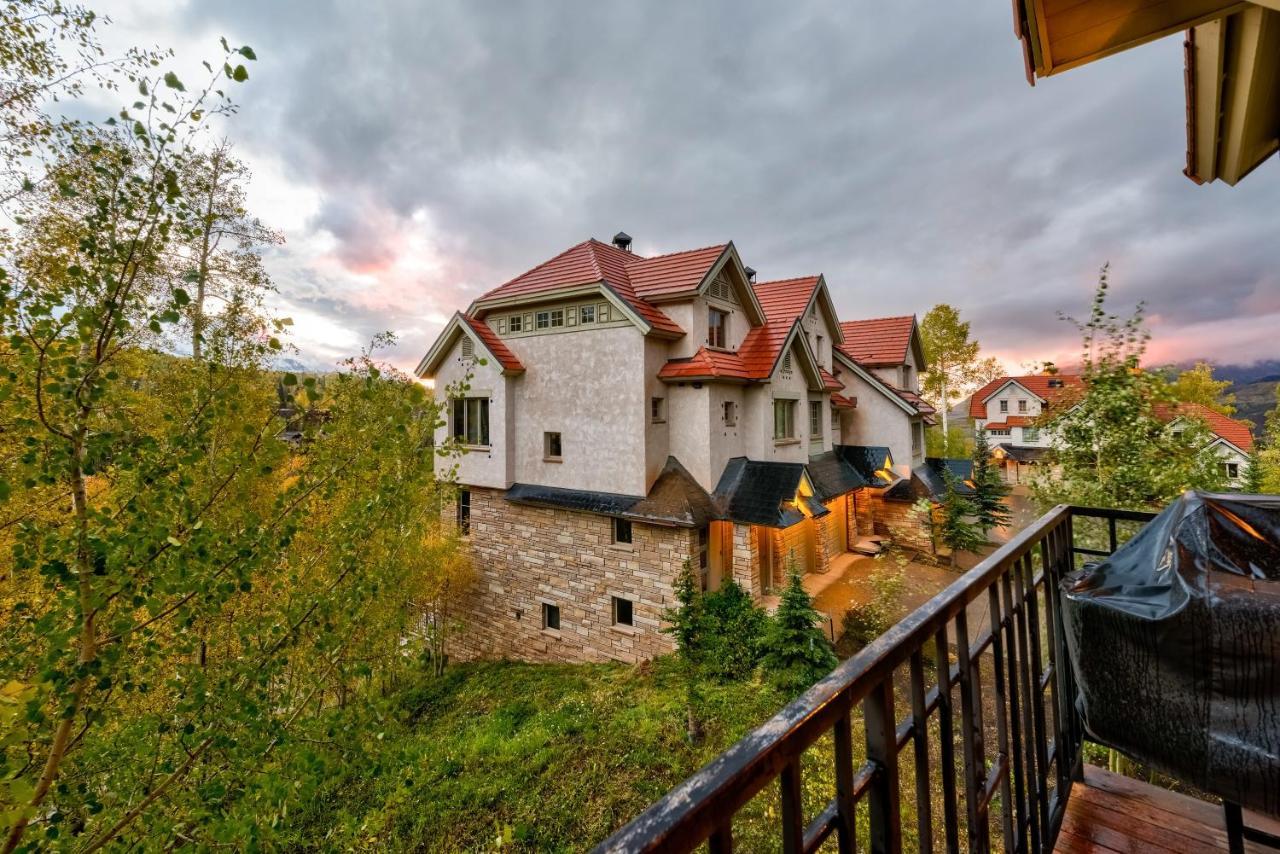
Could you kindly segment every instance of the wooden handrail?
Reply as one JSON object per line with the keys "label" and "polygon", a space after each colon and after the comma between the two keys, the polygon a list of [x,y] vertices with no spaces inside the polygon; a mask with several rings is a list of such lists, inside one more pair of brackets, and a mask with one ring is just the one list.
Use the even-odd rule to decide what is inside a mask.
{"label": "wooden handrail", "polygon": [[[1037,589],[1049,591],[1085,550],[1075,547],[1071,521],[1078,517],[1107,519],[1113,545],[1115,521],[1146,522],[1154,514],[1059,505],[838,667],[767,722],[738,741],[597,847],[598,852],[689,850],[710,839],[713,852],[732,848],[732,816],[771,782],[780,781],[784,850],[812,850],[835,831],[842,851],[852,850],[853,809],[866,795],[871,811],[871,850],[898,852],[901,838],[896,755],[908,740],[916,744],[917,773],[928,768],[927,751],[921,760],[928,717],[936,711],[943,736],[941,766],[946,850],[957,850],[957,781],[951,778],[953,691],[961,692],[960,728],[965,764],[963,787],[968,815],[970,850],[987,850],[986,813],[989,800],[999,790],[1004,810],[1003,832],[1041,849],[1054,838],[1065,802],[1064,786],[1077,763],[1082,731],[1069,699],[1074,692],[1058,623],[1055,596],[1046,595],[1043,631]],[[798,800],[801,755],[827,732],[835,733],[837,790],[827,808],[807,824]],[[988,651],[995,660],[998,743],[991,757],[985,754],[980,657]],[[893,673],[904,664],[910,667],[913,694],[907,724],[898,728],[894,710]],[[982,643],[971,647],[965,608],[985,595],[991,608],[990,627]],[[862,703],[867,731],[867,762],[855,768],[848,740],[850,715]],[[937,687],[926,693],[921,651],[931,642],[935,643]],[[960,663],[954,669],[947,660],[948,627],[952,626]],[[1052,734],[1044,713],[1045,686],[1055,721]],[[1041,662],[1041,643],[1048,639],[1049,663]],[[1056,765],[1056,788],[1049,785],[1049,765]]]}

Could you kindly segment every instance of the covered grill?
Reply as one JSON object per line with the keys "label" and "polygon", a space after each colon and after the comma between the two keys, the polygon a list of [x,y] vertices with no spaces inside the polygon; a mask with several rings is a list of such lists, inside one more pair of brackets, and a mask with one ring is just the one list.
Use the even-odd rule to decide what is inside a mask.
{"label": "covered grill", "polygon": [[1188,492],[1108,559],[1067,575],[1062,582],[1062,615],[1072,667],[1078,684],[1077,705],[1090,737],[1146,764],[1245,807],[1280,816],[1280,496],[1244,496]]}

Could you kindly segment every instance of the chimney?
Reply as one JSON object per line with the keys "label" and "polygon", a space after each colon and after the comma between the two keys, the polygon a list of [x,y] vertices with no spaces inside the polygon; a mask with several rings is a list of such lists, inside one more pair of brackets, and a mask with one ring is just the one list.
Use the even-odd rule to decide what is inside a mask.
{"label": "chimney", "polygon": [[614,246],[621,250],[629,252],[632,241],[631,237],[623,231],[620,231],[611,239]]}
{"label": "chimney", "polygon": [[756,282],[757,271],[753,268],[748,266],[743,268],[747,276],[749,283],[754,285]]}

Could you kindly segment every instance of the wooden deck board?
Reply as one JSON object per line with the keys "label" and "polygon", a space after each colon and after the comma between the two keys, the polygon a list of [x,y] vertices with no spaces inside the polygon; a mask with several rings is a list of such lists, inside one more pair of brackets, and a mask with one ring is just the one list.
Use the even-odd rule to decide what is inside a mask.
{"label": "wooden deck board", "polygon": [[[1092,766],[1085,766],[1085,782],[1074,784],[1055,851],[1067,853],[1098,852],[1102,854],[1128,854],[1132,852],[1153,852],[1228,851],[1221,806],[1166,790]],[[1273,833],[1280,833],[1280,822],[1246,812],[1245,824]],[[1273,850],[1247,841],[1244,849],[1252,854],[1276,854]]]}

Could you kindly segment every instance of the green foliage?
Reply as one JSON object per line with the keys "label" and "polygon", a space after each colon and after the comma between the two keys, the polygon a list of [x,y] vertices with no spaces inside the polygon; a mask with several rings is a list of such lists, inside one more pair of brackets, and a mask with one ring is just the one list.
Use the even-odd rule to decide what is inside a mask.
{"label": "green foliage", "polygon": [[[440,524],[438,508],[449,487],[435,479],[432,437],[441,413],[416,382],[362,355],[321,387],[308,381],[279,386],[299,408],[324,410],[297,449],[279,440],[277,376],[270,368],[288,322],[270,317],[240,287],[228,287],[200,360],[172,356],[199,299],[200,272],[190,263],[209,214],[204,145],[210,116],[234,112],[214,67],[204,86],[185,85],[149,61],[129,66],[124,78],[143,98],[102,128],[68,121],[47,126],[41,143],[47,180],[33,184],[11,204],[16,230],[0,234],[6,253],[0,292],[0,547],[8,557],[0,586],[0,849],[272,847],[282,820],[316,790],[325,768],[300,762],[282,777],[281,748],[303,731],[323,738],[314,725],[325,710],[390,690],[414,667],[423,613],[437,614],[467,570],[452,532]],[[0,29],[0,66],[52,30],[63,17],[48,4],[32,4],[37,23]],[[232,283],[259,261],[249,245],[238,274],[218,267],[226,255],[208,254],[210,286]]]}
{"label": "green foliage", "polygon": [[[588,849],[775,712],[786,699],[762,682],[700,682],[706,729],[702,742],[689,742],[684,733],[685,675],[669,656],[640,667],[621,665],[539,665],[504,662],[464,664],[452,668],[440,679],[418,679],[388,696],[329,710],[277,751],[278,777],[308,781],[293,810],[281,816],[274,843],[287,850],[492,851],[501,836],[519,851],[572,851]],[[776,820],[751,806],[736,822],[736,837],[747,850],[763,847]],[[247,801],[237,808],[242,820],[253,821]]]}
{"label": "green foliage", "polygon": [[1236,411],[1234,394],[1228,393],[1232,385],[1231,380],[1214,380],[1212,364],[1198,361],[1193,368],[1180,372],[1169,386],[1169,392],[1173,399],[1180,402],[1197,403],[1228,416],[1233,415]]}
{"label": "green foliage", "polygon": [[975,521],[984,538],[994,528],[1006,526],[1010,523],[1011,513],[1005,501],[1011,490],[998,469],[992,463],[990,448],[985,431],[979,430],[976,435],[972,461],[973,466],[972,483],[974,494],[970,500],[973,507]]}
{"label": "green foliage", "polygon": [[906,573],[900,566],[890,566],[885,560],[877,560],[877,566],[870,578],[872,594],[869,598],[850,607],[844,616],[842,636],[836,648],[842,658],[853,654],[889,629],[901,619],[904,609],[901,603],[906,586]]}
{"label": "green foliage", "polygon": [[980,527],[971,520],[977,511],[971,499],[958,491],[954,476],[944,468],[944,479],[947,487],[941,506],[941,518],[936,527],[939,540],[952,551],[952,559],[954,563],[956,551],[974,551],[986,543],[986,539]]}
{"label": "green foliage", "polygon": [[792,566],[788,583],[781,596],[780,603],[770,623],[766,639],[766,651],[763,662],[766,677],[779,690],[791,696],[800,694],[832,670],[839,663],[830,643],[819,627],[822,617],[813,607],[811,598],[803,588],[800,574]]}
{"label": "green foliage", "polygon": [[959,310],[945,303],[932,307],[920,323],[920,334],[928,370],[921,375],[922,389],[926,397],[936,402],[941,415],[941,444],[950,449],[946,456],[961,456],[955,449],[963,446],[953,444],[949,422],[949,409],[970,389],[998,376],[1003,370],[993,358],[979,358],[979,343],[970,339],[970,322],[960,320]]}
{"label": "green foliage", "polygon": [[706,632],[704,636],[704,668],[710,677],[724,681],[749,679],[762,659],[769,620],[764,611],[755,604],[749,592],[732,579],[725,579],[719,589],[705,596]]}
{"label": "green foliage", "polygon": [[963,428],[957,425],[949,426],[945,432],[940,424],[926,428],[925,434],[926,444],[926,455],[930,457],[951,458],[961,458],[970,456],[972,452],[972,441]]}
{"label": "green foliage", "polygon": [[1223,475],[1217,456],[1204,450],[1211,440],[1205,426],[1194,420],[1182,420],[1176,429],[1156,416],[1156,406],[1172,402],[1167,386],[1157,374],[1140,369],[1149,336],[1144,327],[1142,305],[1126,320],[1107,313],[1108,269],[1103,267],[1087,321],[1074,321],[1083,338],[1082,372],[1085,389],[1076,405],[1058,408],[1045,426],[1056,435],[1055,466],[1044,466],[1044,474],[1032,484],[1036,495],[1043,504],[1072,503],[1111,508],[1159,509],[1188,489],[1222,489]]}
{"label": "green foliage", "polygon": [[677,647],[677,655],[697,676],[725,681],[742,680],[750,677],[760,662],[769,618],[754,602],[749,593],[732,579],[725,579],[718,590],[706,594],[701,591],[698,578],[687,560],[673,586],[678,606],[663,613],[668,625],[663,631],[672,635]]}
{"label": "green foliage", "polygon": [[1247,494],[1263,494],[1265,489],[1266,473],[1261,451],[1255,447],[1248,457],[1241,487],[1243,492]]}
{"label": "green foliage", "polygon": [[1280,383],[1275,388],[1276,406],[1266,414],[1264,430],[1260,442],[1261,447],[1256,451],[1250,461],[1250,482],[1258,486],[1257,492],[1268,494],[1280,494]]}

